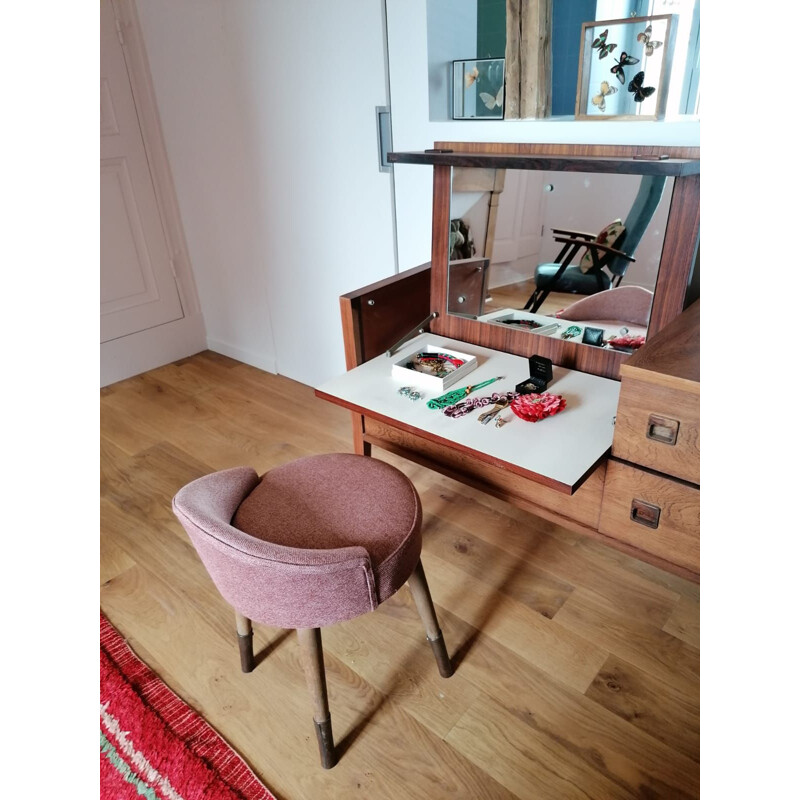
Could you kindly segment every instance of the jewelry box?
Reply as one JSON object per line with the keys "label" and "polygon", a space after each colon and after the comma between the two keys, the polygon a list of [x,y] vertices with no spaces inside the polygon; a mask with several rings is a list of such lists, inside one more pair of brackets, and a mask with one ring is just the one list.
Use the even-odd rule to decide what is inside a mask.
{"label": "jewelry box", "polygon": [[[478,366],[478,362],[475,356],[447,348],[442,348],[430,345],[426,345],[420,349],[409,351],[400,359],[394,362],[392,366],[392,377],[400,379],[406,384],[440,394],[461,380]],[[441,377],[427,372],[420,371],[413,367],[416,357],[429,354],[432,358],[441,353],[464,362]]]}

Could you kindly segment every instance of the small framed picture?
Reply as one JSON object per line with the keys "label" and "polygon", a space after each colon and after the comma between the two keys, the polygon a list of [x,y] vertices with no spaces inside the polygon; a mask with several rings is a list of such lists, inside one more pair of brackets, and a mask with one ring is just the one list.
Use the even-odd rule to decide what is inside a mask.
{"label": "small framed picture", "polygon": [[504,77],[505,59],[501,58],[484,59],[457,60],[453,62],[453,119],[504,119]]}
{"label": "small framed picture", "polygon": [[663,119],[667,98],[672,54],[670,36],[673,15],[648,16],[582,23],[581,58],[579,68],[575,120],[625,119],[630,120],[656,120]]}

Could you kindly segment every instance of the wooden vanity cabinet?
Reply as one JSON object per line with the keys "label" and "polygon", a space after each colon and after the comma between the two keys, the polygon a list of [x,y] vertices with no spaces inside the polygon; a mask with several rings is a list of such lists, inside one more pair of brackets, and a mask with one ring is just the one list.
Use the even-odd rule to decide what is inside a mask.
{"label": "wooden vanity cabinet", "polygon": [[698,300],[679,317],[658,333],[637,353],[621,366],[621,388],[611,454],[607,467],[599,525],[601,533],[657,557],[666,559],[693,575],[699,575],[700,563],[699,499],[700,493],[700,404],[699,345],[700,304]]}
{"label": "wooden vanity cabinet", "polygon": [[[347,367],[348,371],[392,347],[399,339],[424,327],[439,336],[526,357],[537,352],[562,367],[622,381],[611,452],[589,467],[581,483],[565,495],[447,444],[435,444],[389,419],[353,411],[354,452],[369,454],[372,446],[380,447],[475,487],[568,528],[596,538],[628,554],[699,582],[699,302],[681,314],[699,236],[699,148],[586,145],[490,144],[437,142],[430,152],[389,154],[390,162],[426,164],[434,168],[432,262],[340,297]],[[484,280],[486,270],[470,267],[448,282],[449,205],[452,168],[475,167],[492,170],[513,168],[672,175],[674,185],[646,343],[634,356],[507,329],[446,313],[462,296],[464,305],[483,294],[475,281]]]}

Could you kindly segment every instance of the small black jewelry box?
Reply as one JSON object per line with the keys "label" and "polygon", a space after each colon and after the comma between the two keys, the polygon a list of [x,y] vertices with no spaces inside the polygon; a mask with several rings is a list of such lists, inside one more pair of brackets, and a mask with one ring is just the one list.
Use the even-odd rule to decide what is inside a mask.
{"label": "small black jewelry box", "polygon": [[515,391],[521,394],[541,393],[545,391],[549,383],[553,378],[553,361],[543,356],[534,355],[529,358],[529,365],[530,377],[521,382],[515,387]]}
{"label": "small black jewelry box", "polygon": [[602,328],[585,327],[583,334],[582,343],[602,347],[603,345],[603,339],[605,332]]}

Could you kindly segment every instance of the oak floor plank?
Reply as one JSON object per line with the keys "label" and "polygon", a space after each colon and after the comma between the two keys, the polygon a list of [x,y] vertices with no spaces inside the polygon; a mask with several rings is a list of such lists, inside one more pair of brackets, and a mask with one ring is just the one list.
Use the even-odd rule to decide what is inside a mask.
{"label": "oak floor plank", "polygon": [[696,583],[669,572],[664,571],[646,562],[638,560],[616,549],[611,548],[596,540],[589,537],[582,537],[581,541],[576,544],[577,548],[586,554],[588,558],[608,568],[620,568],[625,574],[638,576],[653,587],[660,587],[681,597],[686,597],[694,600],[699,604],[700,590],[700,585]]}
{"label": "oak floor plank", "polygon": [[695,798],[699,796],[698,707],[699,590],[682,580],[376,447],[373,456],[399,467],[415,484],[423,501],[423,560],[440,623],[457,672],[447,681],[440,677],[409,591],[402,589],[372,613],[322,631],[335,737],[340,749],[340,763],[331,771],[321,770],[296,640],[293,633],[255,624],[256,671],[241,674],[232,611],[219,595],[171,508],[172,495],[185,483],[211,471],[246,463],[260,472],[310,453],[352,450],[350,413],[315,397],[311,388],[208,351],[101,389],[100,599],[103,610],[128,638],[138,654],[237,749],[280,800],[335,798],[391,799],[585,797]]}
{"label": "oak floor plank", "polygon": [[521,519],[524,524],[515,524],[514,520],[500,520],[478,501],[466,501],[440,496],[438,503],[431,499],[429,491],[422,494],[427,511],[520,558],[524,558],[543,575],[551,575],[553,579],[569,585],[590,588],[598,595],[617,605],[624,605],[629,613],[660,627],[666,622],[680,598],[679,593],[642,578],[638,573],[620,568],[616,560],[611,560],[606,570],[597,569],[597,558],[590,554],[579,544],[574,544],[551,535],[554,525],[542,526],[543,521],[529,514]]}
{"label": "oak floor plank", "polygon": [[522,553],[515,556],[452,523],[447,523],[429,514],[425,537],[426,552],[436,555],[457,565],[459,569],[471,577],[492,584],[509,597],[518,601],[550,620],[573,590],[573,586],[537,568],[534,559]]}
{"label": "oak floor plank", "polygon": [[585,694],[588,698],[596,701],[636,727],[647,732],[690,758],[697,759],[700,747],[700,726],[698,698],[686,696],[676,690],[668,690],[663,683],[612,654]]}
{"label": "oak floor plank", "polygon": [[100,548],[103,554],[100,565],[99,571],[100,585],[104,584],[132,567],[136,566],[136,562],[119,543],[113,533],[105,533],[101,530],[100,539]]}
{"label": "oak floor plank", "polygon": [[[397,700],[405,711],[442,739],[477,697],[479,691],[458,673],[445,680],[439,675],[434,656],[426,639],[425,632],[407,587],[403,588],[380,606],[380,612],[360,617],[357,625],[346,623],[326,628],[324,632],[325,649],[360,675],[385,696]],[[445,640],[452,651],[448,636],[445,629]]]}
{"label": "oak floor plank", "polygon": [[[509,799],[514,796],[474,767],[471,762],[414,720],[395,702],[383,702],[374,687],[328,653],[325,660],[335,737],[347,745],[346,757],[334,771],[319,769],[310,706],[294,636],[286,638],[247,676],[232,667],[236,654],[233,643],[224,641],[197,610],[194,604],[143,568],[136,566],[105,586],[101,593],[101,605],[111,621],[125,634],[138,629],[131,645],[162,666],[158,673],[217,729],[225,732],[229,741],[280,796],[308,798],[351,798],[355,788],[362,788],[365,797],[391,798],[412,772],[420,779],[404,787],[404,796],[428,800],[431,796],[444,798],[479,797]],[[269,749],[255,748],[254,742],[263,743],[266,735]]]}
{"label": "oak floor plank", "polygon": [[553,619],[567,629],[633,664],[652,676],[691,697],[697,693],[699,684],[699,651],[677,638],[648,623],[628,617],[601,601],[589,591],[583,592],[578,588],[569,598]]}
{"label": "oak floor plank", "polygon": [[[607,657],[609,651],[557,624],[558,613],[552,621],[499,591],[502,587],[472,577],[445,560],[426,552],[424,561],[433,568],[427,578],[436,603],[456,614],[484,634],[492,637],[536,666],[555,676],[566,685],[583,692],[589,685]],[[511,573],[502,580],[511,580]]]}
{"label": "oak floor plank", "polygon": [[629,800],[635,796],[623,788],[615,785],[591,768],[586,761],[572,758],[569,749],[527,725],[489,697],[476,702],[449,733],[446,739],[519,797],[535,797],[544,800],[590,800],[595,797],[624,800]]}
{"label": "oak floor plank", "polygon": [[700,645],[700,615],[699,601],[688,597],[681,597],[676,607],[663,627],[664,631],[699,649]]}

